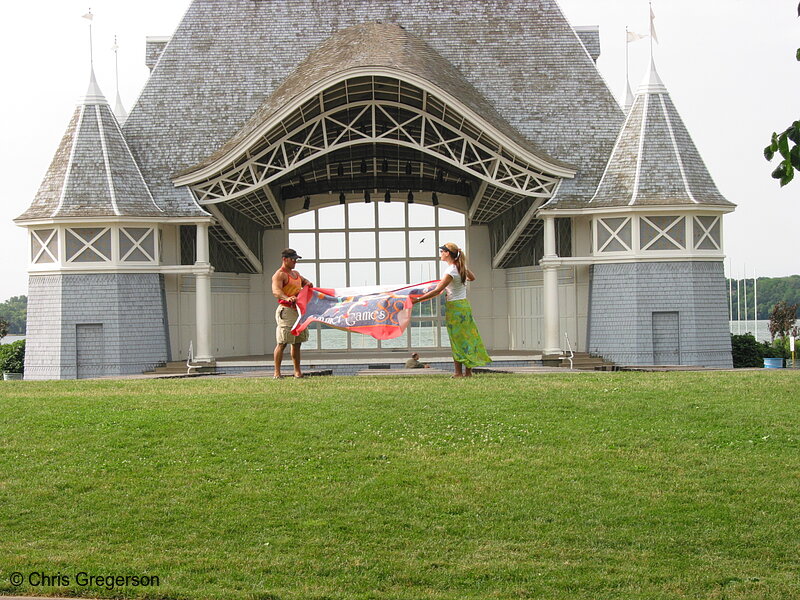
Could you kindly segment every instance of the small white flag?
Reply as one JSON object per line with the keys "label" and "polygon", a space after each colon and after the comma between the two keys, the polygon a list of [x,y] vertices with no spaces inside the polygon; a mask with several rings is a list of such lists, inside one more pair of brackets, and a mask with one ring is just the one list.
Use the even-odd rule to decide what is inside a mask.
{"label": "small white flag", "polygon": [[654,24],[655,16],[652,7],[652,3],[650,6],[650,34],[653,40],[658,44],[658,40]]}
{"label": "small white flag", "polygon": [[631,31],[626,31],[627,35],[627,41],[628,43],[637,41],[645,38],[649,36],[646,34],[641,34]]}

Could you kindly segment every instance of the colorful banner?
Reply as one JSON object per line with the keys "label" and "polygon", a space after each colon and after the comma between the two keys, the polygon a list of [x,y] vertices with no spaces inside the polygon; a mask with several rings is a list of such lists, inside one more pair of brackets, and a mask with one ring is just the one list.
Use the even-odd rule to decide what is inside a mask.
{"label": "colorful banner", "polygon": [[420,296],[434,289],[439,282],[431,281],[399,288],[388,286],[378,286],[354,288],[317,288],[305,287],[298,296],[297,305],[300,315],[292,331],[292,335],[297,335],[312,323],[317,322],[339,329],[369,335],[377,339],[391,339],[401,336],[410,322],[412,305],[411,296]]}

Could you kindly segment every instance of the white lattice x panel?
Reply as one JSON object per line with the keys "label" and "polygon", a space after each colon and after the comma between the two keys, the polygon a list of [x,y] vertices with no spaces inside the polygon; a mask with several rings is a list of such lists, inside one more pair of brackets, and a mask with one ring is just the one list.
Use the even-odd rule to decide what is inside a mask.
{"label": "white lattice x panel", "polygon": [[642,251],[671,250],[686,250],[686,220],[684,216],[641,216],[640,221],[640,246]]}
{"label": "white lattice x panel", "polygon": [[617,217],[615,218],[600,218],[596,219],[597,253],[610,252],[632,251],[632,221],[630,217]]}

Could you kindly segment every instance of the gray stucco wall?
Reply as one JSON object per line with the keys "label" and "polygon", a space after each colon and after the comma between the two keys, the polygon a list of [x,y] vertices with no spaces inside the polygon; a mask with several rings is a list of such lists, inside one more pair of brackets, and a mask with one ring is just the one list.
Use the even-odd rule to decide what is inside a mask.
{"label": "gray stucco wall", "polygon": [[732,362],[724,271],[722,261],[703,262],[649,262],[618,264],[599,264],[592,267],[590,290],[588,345],[589,352],[599,354],[621,365],[654,365],[653,312],[678,312],[680,365],[732,368]]}
{"label": "gray stucco wall", "polygon": [[[81,373],[82,377],[141,373],[167,361],[168,352],[163,289],[163,278],[158,274],[60,274],[56,275],[30,275],[29,282],[25,379],[72,379],[78,376],[77,354],[77,331],[79,325],[102,325],[102,359],[91,358],[91,364],[82,365]],[[83,356],[93,357],[97,354],[84,349]]]}

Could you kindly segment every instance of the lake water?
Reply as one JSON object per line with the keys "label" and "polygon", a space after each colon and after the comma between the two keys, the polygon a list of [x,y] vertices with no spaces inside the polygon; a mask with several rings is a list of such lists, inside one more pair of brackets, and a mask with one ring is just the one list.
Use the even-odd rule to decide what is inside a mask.
{"label": "lake water", "polygon": [[[749,321],[738,321],[734,320],[729,322],[731,334],[753,333],[758,341],[770,341],[769,320]],[[434,327],[413,327],[410,346],[414,348],[432,347],[436,345]],[[346,333],[335,329],[326,328],[326,333],[322,335],[321,346],[325,349],[338,349],[346,347]],[[367,336],[352,335],[351,347],[358,348],[377,347],[377,341]],[[382,347],[405,347],[409,341],[404,335],[400,339],[384,342]],[[9,344],[18,340],[25,339],[25,336],[15,335],[8,335],[0,340],[0,344]],[[317,347],[316,332],[312,330],[310,342],[306,347],[310,349]],[[445,328],[442,328],[442,338],[441,342],[444,347],[449,345]],[[800,319],[796,323],[800,329]]]}
{"label": "lake water", "polygon": [[[730,330],[732,334],[736,334],[753,333],[758,341],[771,341],[771,337],[769,331],[769,320],[760,320],[756,321],[750,320],[746,321],[742,320],[740,321],[734,320],[730,322]],[[800,329],[800,319],[796,323]]]}

